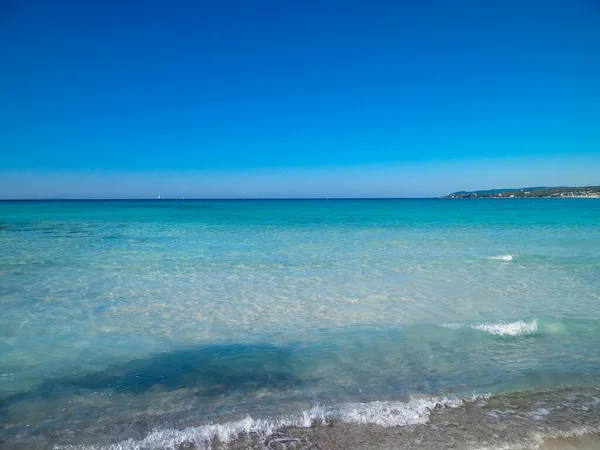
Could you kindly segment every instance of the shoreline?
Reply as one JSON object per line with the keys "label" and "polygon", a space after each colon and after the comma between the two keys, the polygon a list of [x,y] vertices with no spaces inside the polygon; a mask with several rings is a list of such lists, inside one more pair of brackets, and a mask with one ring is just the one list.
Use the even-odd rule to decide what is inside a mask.
{"label": "shoreline", "polygon": [[445,199],[506,199],[510,200],[521,199],[600,199],[600,195],[588,195],[586,196],[529,196],[525,197],[521,196],[517,197],[517,196],[512,197],[508,196],[455,196],[457,197],[450,196],[445,196],[440,198]]}
{"label": "shoreline", "polygon": [[577,436],[558,437],[550,438],[546,438],[540,446],[538,450],[596,450],[600,448],[600,433],[587,433]]}
{"label": "shoreline", "polygon": [[[366,404],[348,404],[352,408],[338,409],[344,414],[296,414],[294,420],[284,418],[245,419],[235,422],[192,423],[185,427],[174,427],[168,417],[161,427],[151,426],[141,417],[111,423],[98,424],[91,429],[67,430],[33,436],[25,440],[17,436],[1,443],[6,449],[43,448],[91,450],[134,450],[138,449],[159,450],[164,448],[209,450],[276,449],[365,450],[427,450],[434,449],[490,450],[588,450],[600,448],[600,388],[561,388],[538,391],[521,391],[449,401],[423,402],[424,398],[419,396],[413,397],[416,405],[409,400],[401,403],[377,402]],[[143,423],[145,431],[135,429]]]}
{"label": "shoreline", "polygon": [[572,187],[557,186],[553,187],[530,187],[520,188],[476,190],[464,191],[459,191],[443,196],[443,198],[600,198],[600,186],[584,186]]}

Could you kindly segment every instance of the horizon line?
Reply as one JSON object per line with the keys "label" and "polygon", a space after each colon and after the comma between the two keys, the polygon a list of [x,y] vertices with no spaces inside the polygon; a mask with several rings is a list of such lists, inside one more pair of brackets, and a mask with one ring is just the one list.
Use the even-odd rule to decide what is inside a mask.
{"label": "horizon line", "polygon": [[86,198],[67,197],[63,198],[0,198],[0,202],[37,201],[154,201],[158,202],[165,201],[255,201],[300,200],[397,200],[411,200],[434,199],[441,199],[444,197],[438,196],[430,196],[426,197],[206,197],[178,198],[180,197],[157,198],[145,198],[110,197],[104,198],[100,197]]}

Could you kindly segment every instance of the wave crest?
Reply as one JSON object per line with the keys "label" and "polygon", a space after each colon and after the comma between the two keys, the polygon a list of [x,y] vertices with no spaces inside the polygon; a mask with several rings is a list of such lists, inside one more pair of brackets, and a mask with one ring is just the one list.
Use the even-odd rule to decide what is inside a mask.
{"label": "wave crest", "polygon": [[488,257],[488,259],[504,261],[508,262],[513,261],[514,257],[514,255],[508,254],[504,254],[506,255],[502,255],[492,256]]}
{"label": "wave crest", "polygon": [[[239,421],[186,428],[182,430],[170,429],[156,430],[138,442],[131,439],[108,445],[80,446],[67,446],[55,447],[60,449],[101,450],[142,450],[177,449],[183,446],[193,446],[199,449],[210,449],[214,439],[225,444],[245,435],[254,434],[263,439],[272,435],[280,429],[288,427],[308,428],[317,424],[325,424],[333,419],[355,424],[372,424],[387,427],[414,425],[428,423],[431,411],[438,407],[458,408],[466,401],[456,397],[433,398],[429,397],[413,397],[407,402],[392,402],[350,403],[329,407],[317,405],[310,410],[276,419],[254,419],[249,416]],[[472,402],[480,397],[473,396]]]}
{"label": "wave crest", "polygon": [[478,330],[487,332],[494,335],[505,335],[514,336],[528,334],[537,332],[538,328],[537,320],[533,320],[528,322],[521,320],[515,322],[505,323],[487,323],[474,326],[471,328]]}
{"label": "wave crest", "polygon": [[[538,322],[536,318],[528,322],[521,320],[510,322],[488,323],[473,325],[466,326],[479,331],[483,331],[493,335],[508,336],[514,336],[530,334],[538,331]],[[464,328],[464,325],[454,323],[443,324],[444,327],[454,329]]]}

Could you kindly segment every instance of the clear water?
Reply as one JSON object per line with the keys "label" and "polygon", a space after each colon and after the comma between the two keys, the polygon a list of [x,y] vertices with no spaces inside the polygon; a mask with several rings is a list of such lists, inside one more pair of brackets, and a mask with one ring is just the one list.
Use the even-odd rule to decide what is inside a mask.
{"label": "clear water", "polygon": [[532,392],[595,389],[600,378],[600,201],[596,199],[484,200],[182,201],[0,202],[0,402],[1,444],[40,446],[121,444],[121,448],[160,448],[174,443],[210,446],[210,441],[179,438],[168,442],[164,429],[183,437],[191,428],[210,435],[207,424],[220,423],[221,440],[232,440],[244,432],[232,426],[250,414],[256,429],[307,424],[291,418],[310,410],[309,425],[325,417],[345,423],[375,423],[383,427],[427,423],[436,398],[459,399],[485,393],[505,395],[520,391]]}

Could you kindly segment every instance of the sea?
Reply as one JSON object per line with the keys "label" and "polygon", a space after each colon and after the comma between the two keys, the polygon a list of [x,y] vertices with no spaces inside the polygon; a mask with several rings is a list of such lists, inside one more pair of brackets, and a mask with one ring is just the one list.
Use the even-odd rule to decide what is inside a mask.
{"label": "sea", "polygon": [[551,439],[600,432],[600,199],[560,199],[242,200],[0,201],[0,447],[4,449],[91,449],[100,450],[213,449],[528,449],[543,448]]}

